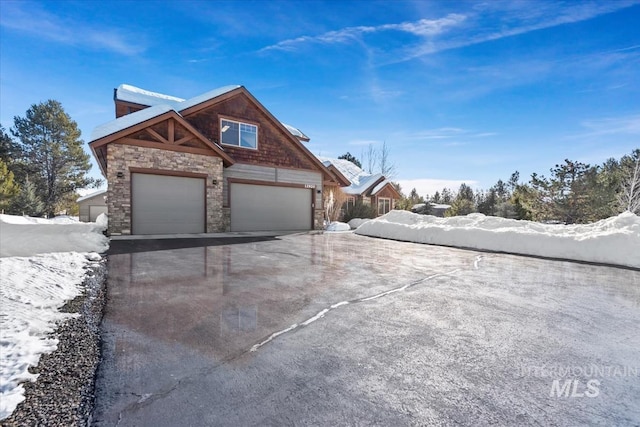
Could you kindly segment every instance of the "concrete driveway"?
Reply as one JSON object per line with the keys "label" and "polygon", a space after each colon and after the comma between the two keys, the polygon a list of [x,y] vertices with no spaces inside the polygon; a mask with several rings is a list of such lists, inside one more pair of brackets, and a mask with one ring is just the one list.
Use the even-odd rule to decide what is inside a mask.
{"label": "concrete driveway", "polygon": [[108,301],[103,322],[104,359],[98,372],[94,425],[204,426],[215,425],[635,425],[640,424],[640,271],[387,241],[349,234],[291,235],[277,240],[239,244],[117,254],[109,257]]}

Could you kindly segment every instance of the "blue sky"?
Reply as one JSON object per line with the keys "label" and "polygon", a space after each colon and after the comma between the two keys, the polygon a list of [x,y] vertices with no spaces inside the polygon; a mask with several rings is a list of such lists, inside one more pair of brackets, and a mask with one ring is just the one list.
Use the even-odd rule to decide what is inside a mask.
{"label": "blue sky", "polygon": [[[404,191],[417,187],[422,196],[446,185],[456,188],[463,181],[485,189],[518,169],[525,181],[532,172],[547,173],[550,167],[568,158],[594,164],[611,157],[621,157],[640,145],[640,1],[434,1],[226,2],[86,1],[22,2],[1,0],[0,5],[0,121],[6,129],[33,104],[50,99],[59,100],[88,138],[94,127],[114,118],[113,91],[121,82],[185,99],[227,84],[243,84],[280,120],[298,127],[310,136],[310,151],[325,156],[337,156],[348,151],[360,158],[370,143],[376,148],[386,141]],[[96,165],[91,175],[100,176]]]}

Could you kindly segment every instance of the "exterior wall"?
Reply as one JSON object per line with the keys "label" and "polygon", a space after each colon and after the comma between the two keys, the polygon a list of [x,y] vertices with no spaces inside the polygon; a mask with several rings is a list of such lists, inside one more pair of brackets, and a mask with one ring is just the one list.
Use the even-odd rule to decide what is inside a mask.
{"label": "exterior wall", "polygon": [[223,195],[224,205],[229,206],[228,189],[229,189],[228,178],[255,180],[272,182],[277,183],[289,183],[307,185],[313,185],[315,188],[315,209],[323,210],[322,202],[322,175],[320,172],[282,168],[237,163],[224,170],[223,174],[224,178]]}
{"label": "exterior wall", "polygon": [[[206,174],[206,204],[207,208],[206,227],[206,232],[217,232],[226,231],[222,205],[222,176],[223,164],[221,158],[188,153],[176,152],[152,148],[148,148],[112,143],[107,146],[107,179],[108,183],[107,202],[109,213],[108,233],[112,235],[125,234],[131,234],[131,175],[130,168],[154,169],[179,173],[181,172]],[[122,178],[117,177],[118,172],[124,173]],[[217,184],[212,184],[215,179]]]}
{"label": "exterior wall", "polygon": [[318,167],[307,157],[300,150],[292,140],[290,135],[285,133],[275,124],[243,94],[239,94],[227,100],[198,112],[184,118],[213,142],[220,143],[220,118],[226,118],[258,125],[258,149],[252,149],[223,145],[224,150],[237,162],[279,167],[285,167],[318,171]]}
{"label": "exterior wall", "polygon": [[105,198],[107,193],[102,193],[88,199],[83,200],[78,202],[79,208],[79,220],[82,222],[89,222],[90,218],[89,215],[90,215],[89,206],[106,206]]}
{"label": "exterior wall", "polygon": [[144,107],[129,103],[123,101],[115,100],[115,112],[116,118],[135,112],[140,110],[144,108]]}

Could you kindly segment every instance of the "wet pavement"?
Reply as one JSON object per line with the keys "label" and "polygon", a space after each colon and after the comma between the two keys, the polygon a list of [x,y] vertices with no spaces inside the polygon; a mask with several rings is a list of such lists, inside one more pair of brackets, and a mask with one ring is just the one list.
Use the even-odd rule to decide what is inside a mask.
{"label": "wet pavement", "polygon": [[640,271],[382,240],[347,234],[294,235],[268,241],[114,254],[109,256],[108,301],[103,322],[103,360],[97,377],[94,425],[183,426],[244,425],[639,425],[640,417]]}

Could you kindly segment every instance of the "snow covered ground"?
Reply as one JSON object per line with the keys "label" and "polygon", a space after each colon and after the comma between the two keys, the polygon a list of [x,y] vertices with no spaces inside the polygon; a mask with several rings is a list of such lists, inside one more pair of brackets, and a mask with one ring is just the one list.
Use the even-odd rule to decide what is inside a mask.
{"label": "snow covered ground", "polygon": [[82,293],[86,267],[101,259],[98,253],[108,250],[108,240],[102,233],[106,225],[106,218],[99,218],[99,223],[80,223],[68,217],[50,220],[0,215],[0,347],[1,351],[0,366],[0,419],[6,418],[24,398],[24,389],[20,382],[34,380],[38,377],[28,372],[28,367],[37,365],[41,355],[56,350],[57,340],[50,335],[57,329],[57,324],[74,315],[58,312],[64,304]]}
{"label": "snow covered ground", "polygon": [[528,255],[612,264],[640,268],[640,217],[628,212],[592,224],[576,225],[552,225],[473,214],[458,217],[442,218],[395,210],[383,216],[364,223],[355,230],[357,234],[412,242],[470,248]]}
{"label": "snow covered ground", "polygon": [[347,224],[342,222],[334,221],[329,224],[326,229],[327,232],[341,232],[350,231],[351,227]]}

